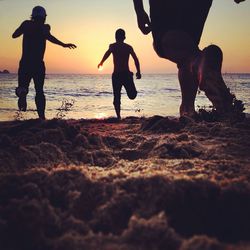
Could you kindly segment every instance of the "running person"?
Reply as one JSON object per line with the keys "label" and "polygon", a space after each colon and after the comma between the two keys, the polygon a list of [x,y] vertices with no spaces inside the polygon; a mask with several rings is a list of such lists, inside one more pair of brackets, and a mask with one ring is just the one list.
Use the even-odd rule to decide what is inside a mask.
{"label": "running person", "polygon": [[[195,112],[194,104],[198,86],[203,90],[218,112],[223,113],[230,111],[232,107],[233,96],[229,91],[225,84],[221,75],[221,70],[223,55],[221,50],[218,46],[210,45],[201,51],[198,47],[206,19],[213,1],[214,0],[182,0],[178,1],[170,0],[149,0],[150,6],[150,19],[143,8],[143,0],[133,0],[135,9],[137,16],[138,26],[144,35],[152,31],[155,52],[161,57],[169,60],[177,64],[178,70],[178,76],[180,84],[182,96],[182,101],[180,107],[180,116],[193,116]],[[245,0],[233,0],[238,3]]]}
{"label": "running person", "polygon": [[43,59],[46,47],[46,40],[66,48],[77,48],[73,43],[66,44],[60,41],[50,34],[50,25],[45,24],[46,16],[46,10],[40,6],[35,6],[32,11],[31,20],[27,20],[22,23],[19,28],[18,27],[11,37],[16,38],[23,35],[22,56],[19,64],[18,77],[18,86],[16,89],[16,95],[19,97],[18,102],[18,106],[20,111],[26,111],[27,105],[26,97],[28,93],[29,84],[32,78],[34,82],[36,94],[35,101],[38,115],[40,119],[45,119],[45,111],[46,101],[43,88],[44,84],[45,74],[45,67]]}
{"label": "running person", "polygon": [[98,68],[102,66],[103,64],[112,53],[113,57],[114,69],[112,76],[112,81],[114,100],[113,102],[117,117],[120,121],[121,117],[120,113],[121,107],[121,92],[122,86],[124,86],[128,95],[129,99],[135,99],[137,95],[137,91],[134,82],[133,77],[133,73],[129,69],[129,60],[130,54],[134,60],[137,72],[136,77],[137,79],[141,79],[140,66],[139,61],[132,47],[124,42],[125,38],[125,31],[122,29],[118,29],[115,34],[116,42],[112,44],[110,44],[109,48],[104,55],[101,61],[98,65]]}

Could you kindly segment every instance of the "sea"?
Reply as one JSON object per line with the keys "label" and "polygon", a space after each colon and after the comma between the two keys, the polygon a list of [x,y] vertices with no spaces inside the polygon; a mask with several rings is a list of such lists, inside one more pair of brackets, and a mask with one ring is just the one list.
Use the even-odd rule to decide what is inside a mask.
{"label": "sea", "polygon": [[[97,74],[47,74],[44,87],[46,98],[46,118],[49,119],[57,118],[62,119],[102,119],[115,116],[113,105],[113,97],[111,79],[111,75]],[[133,116],[138,117],[147,117],[155,115],[168,116],[178,116],[181,99],[181,94],[177,74],[144,74],[140,80],[135,80],[135,82],[138,94],[135,100],[130,100],[127,96],[124,88],[122,89],[121,106],[121,117]],[[32,119],[37,118],[35,103],[35,93],[33,81],[31,82],[27,98],[28,108],[26,112],[19,112],[17,108],[17,98],[15,94],[15,89],[17,86],[17,74],[0,74],[0,121],[21,120]],[[223,75],[225,81],[231,92],[235,94],[237,99],[242,100],[245,106],[245,113],[250,113],[250,74],[235,74],[228,73]],[[202,92],[198,92],[195,105],[196,109],[211,107],[211,103]]]}

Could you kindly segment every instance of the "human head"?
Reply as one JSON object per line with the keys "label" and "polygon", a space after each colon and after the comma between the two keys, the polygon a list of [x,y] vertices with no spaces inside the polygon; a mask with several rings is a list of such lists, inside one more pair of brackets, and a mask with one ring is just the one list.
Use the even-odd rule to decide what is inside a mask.
{"label": "human head", "polygon": [[31,18],[32,20],[36,21],[40,21],[45,22],[46,16],[47,16],[46,11],[42,6],[35,6],[32,11]]}
{"label": "human head", "polygon": [[115,33],[116,42],[117,41],[124,41],[126,37],[125,35],[125,31],[122,29],[117,29]]}

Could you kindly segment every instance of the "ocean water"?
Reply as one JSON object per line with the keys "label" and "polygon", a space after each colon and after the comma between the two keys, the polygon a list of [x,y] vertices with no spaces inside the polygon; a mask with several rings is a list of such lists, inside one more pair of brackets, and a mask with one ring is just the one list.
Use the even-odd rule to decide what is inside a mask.
{"label": "ocean water", "polygon": [[[46,77],[45,87],[46,101],[47,99],[46,110],[46,119],[59,118],[71,118],[75,119],[88,118],[103,118],[115,116],[113,105],[113,98],[111,80],[111,76],[101,74],[91,75],[48,74]],[[122,117],[131,116],[150,116],[154,115],[171,116],[178,116],[178,112],[181,99],[181,94],[178,81],[176,74],[145,74],[141,80],[135,80],[136,87],[138,91],[138,97],[134,100],[129,100],[124,89],[122,89],[121,108],[121,113]],[[17,107],[17,98],[15,95],[15,89],[17,85],[17,74],[0,74],[0,120],[3,121],[9,120],[37,118],[36,108],[34,99],[35,95],[34,86],[33,82],[31,82],[27,99],[28,103],[28,108],[27,112],[18,112]],[[236,96],[236,97],[244,102],[246,108],[245,112],[250,114],[250,74],[225,74],[224,79],[227,85]],[[197,94],[195,108],[209,106],[212,105],[202,92]]]}

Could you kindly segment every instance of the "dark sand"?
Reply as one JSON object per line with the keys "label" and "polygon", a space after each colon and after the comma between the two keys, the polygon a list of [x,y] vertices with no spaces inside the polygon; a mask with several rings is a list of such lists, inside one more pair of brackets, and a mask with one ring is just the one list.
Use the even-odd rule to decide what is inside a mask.
{"label": "dark sand", "polygon": [[123,249],[165,249],[169,250],[250,249],[250,118],[240,122],[186,122],[171,118],[154,117],[150,118],[127,118],[118,123],[111,120],[54,120],[42,121],[36,120],[5,122],[0,122],[0,250],[38,250]]}

